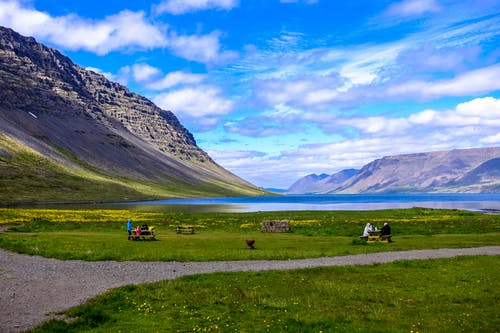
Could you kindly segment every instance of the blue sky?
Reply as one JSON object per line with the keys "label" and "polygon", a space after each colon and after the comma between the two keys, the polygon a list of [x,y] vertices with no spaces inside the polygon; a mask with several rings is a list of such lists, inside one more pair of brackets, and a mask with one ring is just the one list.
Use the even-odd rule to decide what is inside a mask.
{"label": "blue sky", "polygon": [[296,179],[311,173],[333,173],[346,168],[359,168],[375,159],[389,155],[461,148],[500,146],[500,2],[496,0],[362,0],[344,1],[322,0],[207,0],[107,1],[0,0],[0,23],[59,50],[81,66],[103,74],[150,99],[164,109],[173,111],[194,135],[200,147],[207,151],[217,163],[258,186],[288,188]]}

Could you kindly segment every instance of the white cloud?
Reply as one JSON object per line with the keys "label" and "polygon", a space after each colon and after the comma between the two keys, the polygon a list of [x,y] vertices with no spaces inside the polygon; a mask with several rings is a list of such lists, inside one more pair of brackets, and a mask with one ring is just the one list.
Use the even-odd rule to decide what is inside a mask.
{"label": "white cloud", "polygon": [[399,2],[392,4],[388,9],[386,14],[390,16],[400,16],[404,17],[411,16],[419,16],[426,13],[431,12],[436,12],[440,11],[440,7],[435,0],[404,0]]}
{"label": "white cloud", "polygon": [[176,15],[181,14],[203,10],[213,9],[224,10],[229,10],[239,5],[239,0],[165,0],[158,5],[153,7],[156,14],[168,13]]}
{"label": "white cloud", "polygon": [[262,81],[258,83],[258,88],[256,93],[259,100],[273,105],[286,104],[290,104],[308,107],[321,107],[335,101],[339,94],[338,89],[339,83],[337,77],[319,76],[313,78],[290,80],[292,79],[272,80]]}
{"label": "white cloud", "polygon": [[114,76],[116,81],[123,85],[127,85],[127,84],[129,81],[130,77],[132,74],[132,70],[130,66],[125,66],[121,68],[120,68],[117,74]]}
{"label": "white cloud", "polygon": [[412,123],[419,125],[423,125],[431,123],[437,118],[438,114],[438,112],[430,109],[428,109],[415,114],[410,115],[409,120]]}
{"label": "white cloud", "polygon": [[409,122],[403,118],[398,118],[394,119],[383,117],[362,117],[364,118],[347,119],[339,120],[339,124],[342,124],[355,127],[359,129],[363,132],[367,134],[381,134],[385,136],[390,135],[402,134],[406,132],[410,126]]}
{"label": "white cloud", "polygon": [[206,35],[179,35],[174,32],[170,34],[168,44],[174,54],[188,60],[204,63],[223,63],[228,61],[237,57],[237,53],[230,51],[222,51],[219,39],[221,32],[215,31]]}
{"label": "white cloud", "polygon": [[260,152],[234,150],[209,150],[208,152],[215,161],[229,170],[258,186],[274,186],[283,188],[287,188],[291,184],[290,179],[296,180],[303,175],[297,169],[285,164],[290,160],[284,159],[284,163],[280,163],[280,160],[269,156]]}
{"label": "white cloud", "polygon": [[497,128],[500,132],[500,100],[492,97],[486,97],[484,98],[477,98],[468,102],[458,104],[454,110],[437,111],[433,110],[426,110],[412,115],[407,119],[412,123],[419,125],[424,125],[427,127],[439,127],[443,126],[456,127],[474,125],[482,125],[485,131],[489,128]]}
{"label": "white cloud", "polygon": [[147,64],[142,63],[140,64],[134,64],[132,67],[132,73],[135,81],[142,82],[148,81],[157,76],[160,72],[158,68],[151,66]]}
{"label": "white cloud", "polygon": [[458,75],[454,78],[446,80],[428,81],[410,81],[403,83],[390,85],[386,91],[387,97],[395,97],[414,98],[428,100],[444,97],[453,96],[464,96],[488,93],[500,89],[500,80],[497,79],[500,77],[500,64],[490,66],[469,71]]}
{"label": "white cloud", "polygon": [[108,16],[99,21],[85,19],[73,14],[64,16],[54,17],[34,9],[21,7],[20,3],[15,1],[0,2],[0,24],[10,27],[24,35],[34,36],[71,50],[83,49],[103,55],[115,50],[133,48],[148,49],[165,46],[167,42],[162,28],[149,23],[146,19],[144,12],[134,12],[126,10],[122,11],[117,14]]}
{"label": "white cloud", "polygon": [[495,134],[485,137],[480,140],[481,143],[492,145],[490,144],[500,145],[500,133],[496,133],[498,134]]}
{"label": "white cloud", "polygon": [[500,65],[495,65],[470,71],[460,75],[451,80],[447,80],[434,82],[427,86],[425,90],[420,93],[425,97],[456,96],[462,96],[485,93],[500,89],[500,80],[497,79],[500,77]]}
{"label": "white cloud", "polygon": [[[394,44],[376,45],[366,45],[350,50],[346,50],[341,56],[346,61],[339,70],[339,74],[348,80],[346,84],[348,88],[355,85],[365,85],[373,82],[380,77],[379,76],[382,69],[393,65],[401,51],[406,47],[404,43],[392,43]],[[334,51],[333,56],[338,55],[338,51]]]}
{"label": "white cloud", "polygon": [[285,104],[278,104],[271,110],[264,111],[261,115],[272,118],[277,118],[279,119],[288,117],[292,116],[293,117],[301,114],[302,112],[301,110],[291,107]]}
{"label": "white cloud", "polygon": [[280,3],[300,3],[313,4],[318,3],[318,0],[280,0]]}
{"label": "white cloud", "polygon": [[159,68],[150,65],[145,63],[138,63],[140,64],[135,64],[130,67],[121,68],[123,69],[127,68],[129,73],[131,73],[135,81],[140,83],[148,89],[155,90],[165,90],[176,86],[183,85],[196,84],[200,83],[205,79],[206,75],[202,74],[196,74],[180,71],[175,71],[164,75]]}
{"label": "white cloud", "polygon": [[500,119],[500,99],[496,99],[492,97],[487,97],[483,98],[477,98],[471,101],[462,103],[456,106],[456,113],[465,116],[479,117],[489,119]]}
{"label": "white cloud", "polygon": [[223,115],[227,114],[233,110],[234,106],[234,102],[223,97],[221,88],[212,86],[199,86],[195,88],[188,88],[176,90],[169,92],[159,94],[152,100],[163,109],[173,110],[177,114],[193,118]]}
{"label": "white cloud", "polygon": [[305,94],[304,99],[305,105],[320,105],[334,101],[335,99],[339,94],[338,90],[333,89],[329,89],[323,88],[325,89],[319,89],[308,92]]}
{"label": "white cloud", "polygon": [[176,72],[171,72],[162,78],[158,80],[149,83],[145,86],[149,89],[156,90],[162,90],[174,87],[175,86],[189,84],[196,84],[201,82],[205,79],[205,75],[201,74],[196,74],[188,73],[180,71],[174,71]]}
{"label": "white cloud", "polygon": [[0,25],[9,27],[24,35],[33,36],[68,50],[86,50],[101,55],[120,50],[166,48],[170,49],[174,54],[187,60],[205,63],[223,63],[233,59],[237,56],[235,52],[222,50],[219,39],[222,34],[217,31],[204,35],[180,35],[171,30],[167,35],[166,26],[151,23],[142,11],[136,12],[125,10],[100,20],[85,19],[74,14],[55,17],[31,8],[23,7],[22,2],[14,1],[0,2]]}
{"label": "white cloud", "polygon": [[[475,136],[481,138],[486,135],[500,131],[500,100],[492,97],[485,97],[458,104],[453,110],[446,110],[440,111],[428,109],[412,114],[407,117],[393,118],[379,116],[377,117],[338,118],[336,121],[336,126],[350,126],[364,133],[373,137],[382,137],[402,135],[430,135],[428,133],[443,134],[457,139],[466,134]],[[418,137],[415,136],[415,140],[419,141]]]}
{"label": "white cloud", "polygon": [[295,101],[301,100],[306,93],[306,92],[312,90],[314,83],[307,80],[298,80],[294,81],[286,80],[271,80],[262,82],[258,94],[259,98],[260,98],[271,104],[275,105],[280,104],[286,104]]}

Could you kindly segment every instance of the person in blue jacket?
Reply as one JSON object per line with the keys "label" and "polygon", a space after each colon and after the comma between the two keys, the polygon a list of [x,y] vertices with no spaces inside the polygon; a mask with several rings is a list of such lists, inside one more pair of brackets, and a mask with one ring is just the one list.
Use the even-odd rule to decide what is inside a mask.
{"label": "person in blue jacket", "polygon": [[128,219],[127,223],[128,239],[129,240],[131,239],[133,227],[132,224],[131,219]]}

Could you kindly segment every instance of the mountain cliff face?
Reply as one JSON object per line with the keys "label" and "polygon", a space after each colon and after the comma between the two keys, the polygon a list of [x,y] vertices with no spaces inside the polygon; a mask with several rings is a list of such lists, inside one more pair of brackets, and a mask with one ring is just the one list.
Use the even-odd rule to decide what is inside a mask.
{"label": "mountain cliff face", "polygon": [[462,149],[457,150],[403,155],[389,156],[374,161],[364,166],[356,175],[349,179],[332,192],[339,193],[377,193],[400,192],[497,192],[500,183],[499,168],[500,147],[492,148]]}
{"label": "mountain cliff face", "polygon": [[[173,196],[262,194],[260,190],[214,163],[207,153],[198,147],[191,133],[184,128],[172,112],[160,109],[146,98],[131,92],[125,87],[91,71],[85,70],[57,51],[38,43],[32,38],[24,37],[9,29],[0,27],[0,180],[7,191],[17,178],[11,166],[21,153],[46,160],[49,169],[58,168],[58,172],[67,173],[94,183],[96,179],[128,189],[131,197],[158,197]],[[40,180],[41,171],[33,170],[32,166],[21,167],[18,160],[19,178],[25,178],[30,172],[34,180]],[[41,177],[52,190],[51,178]],[[15,195],[15,185],[8,195]],[[0,196],[0,202],[10,199]],[[54,199],[61,200],[59,193]],[[94,199],[99,200],[99,192]]]}

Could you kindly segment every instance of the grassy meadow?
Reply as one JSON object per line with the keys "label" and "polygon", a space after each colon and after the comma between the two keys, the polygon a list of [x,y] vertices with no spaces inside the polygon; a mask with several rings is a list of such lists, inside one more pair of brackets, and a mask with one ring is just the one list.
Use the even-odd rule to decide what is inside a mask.
{"label": "grassy meadow", "polygon": [[320,268],[300,270],[241,273],[219,273],[189,276],[173,280],[137,286],[131,285],[115,289],[97,297],[84,305],[73,308],[65,313],[75,320],[70,323],[53,320],[37,328],[35,332],[317,332],[496,332],[500,326],[498,311],[499,291],[498,268],[500,264],[500,257],[461,257],[449,259],[418,261],[401,261],[382,265]]}
{"label": "grassy meadow", "polygon": [[[10,231],[0,235],[0,247],[22,253],[62,259],[105,260],[176,261],[238,260],[247,259],[288,259],[343,255],[387,251],[455,247],[470,247],[500,244],[500,215],[486,214],[454,210],[441,210],[418,208],[399,210],[365,211],[305,211],[238,213],[177,213],[142,211],[108,210],[6,209],[0,209],[0,223],[10,226]],[[390,222],[394,242],[390,244],[382,243],[368,243],[358,240],[367,221],[381,227],[384,222]],[[156,227],[158,241],[128,242],[125,223],[128,218],[132,219],[134,226],[145,224]],[[292,233],[261,233],[261,222],[267,219],[277,220],[290,219]],[[180,235],[173,232],[177,225],[194,226],[196,231],[194,235]],[[246,249],[245,239],[254,239],[256,249],[250,252]]]}
{"label": "grassy meadow", "polygon": [[[497,309],[500,299],[500,257],[494,256],[394,262],[369,266],[334,267],[298,270],[243,273],[219,273],[188,276],[174,280],[136,286],[130,285],[112,290],[64,313],[74,321],[53,320],[35,328],[35,332],[390,332],[496,332],[500,326]],[[0,208],[0,226],[8,226],[9,230],[0,234],[0,247],[22,253],[65,259],[99,260],[182,261],[236,260],[253,259],[289,259],[402,250],[500,245],[500,215],[464,211],[419,208],[375,211],[305,211],[238,213],[186,213],[116,210],[64,209],[28,209]],[[367,221],[379,227],[386,221],[392,226],[393,243],[365,243],[358,239]],[[145,223],[156,227],[158,241],[128,241],[125,223],[129,217],[135,226]],[[289,219],[293,230],[288,233],[261,233],[262,220]],[[176,234],[174,230],[177,225],[194,226],[197,232],[192,235]],[[245,239],[255,239],[255,250],[246,249]]]}

